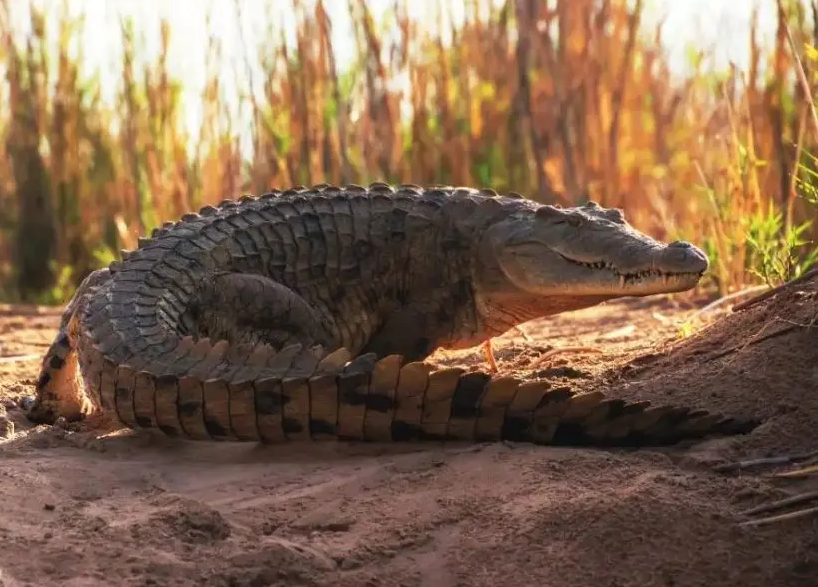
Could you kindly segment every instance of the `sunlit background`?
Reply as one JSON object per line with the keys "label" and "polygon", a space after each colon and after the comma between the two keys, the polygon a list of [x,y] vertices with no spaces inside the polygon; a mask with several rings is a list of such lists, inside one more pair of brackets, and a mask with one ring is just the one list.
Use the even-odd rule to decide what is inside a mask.
{"label": "sunlit background", "polygon": [[[257,79],[264,73],[252,52],[269,38],[270,31],[291,45],[295,43],[296,10],[291,2],[271,0],[116,0],[35,0],[34,4],[46,10],[53,40],[57,33],[55,25],[61,10],[85,19],[83,67],[88,71],[100,71],[103,79],[103,96],[110,104],[121,76],[122,42],[119,21],[122,16],[131,17],[144,48],[139,57],[154,59],[161,49],[159,21],[166,18],[173,31],[167,56],[169,72],[183,80],[187,127],[194,133],[202,119],[200,96],[206,84],[205,56],[210,36],[220,40],[223,52],[220,64],[226,99],[233,100],[248,70]],[[774,0],[759,2],[744,0],[650,0],[645,3],[644,24],[646,28],[664,20],[664,40],[672,70],[683,75],[690,67],[689,51],[695,49],[707,51],[719,68],[731,63],[745,69],[749,56],[748,32],[753,11],[758,10],[759,43],[768,45],[773,41],[776,23]],[[451,40],[446,30],[450,24],[462,25],[469,3],[462,0],[423,0],[406,3],[406,13],[436,33],[443,22],[443,39]],[[347,70],[355,57],[355,40],[348,0],[329,0],[324,4],[332,22],[332,40],[339,71]],[[30,30],[27,1],[15,1],[8,5],[17,35],[26,35]],[[366,4],[375,20],[388,22],[387,14],[395,0],[367,0]],[[306,0],[300,4],[306,14],[315,9],[315,0]],[[501,6],[506,0],[480,1],[483,6]],[[408,82],[403,76],[395,84]]]}
{"label": "sunlit background", "polygon": [[121,249],[134,248],[137,237],[188,211],[226,198],[299,184],[393,182],[486,186],[568,206],[590,199],[622,208],[633,225],[660,239],[690,239],[707,250],[713,266],[702,285],[725,292],[760,281],[774,282],[803,271],[816,257],[812,176],[816,141],[809,97],[798,82],[796,54],[802,58],[809,84],[815,84],[817,2],[802,0],[464,0],[458,1],[366,0],[0,0],[0,299],[61,303],[88,272],[117,258]]}

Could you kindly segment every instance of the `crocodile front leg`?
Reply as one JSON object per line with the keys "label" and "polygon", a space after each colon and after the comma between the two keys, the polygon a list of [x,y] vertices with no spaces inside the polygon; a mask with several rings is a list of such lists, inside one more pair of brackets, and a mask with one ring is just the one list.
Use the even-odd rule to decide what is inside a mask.
{"label": "crocodile front leg", "polygon": [[331,351],[342,344],[325,326],[320,314],[300,295],[283,285],[263,276],[255,274],[221,273],[205,283],[198,296],[191,305],[190,312],[198,337],[208,337],[212,340],[227,340],[234,344],[264,342],[278,349],[288,345],[299,343],[306,347],[318,344]]}

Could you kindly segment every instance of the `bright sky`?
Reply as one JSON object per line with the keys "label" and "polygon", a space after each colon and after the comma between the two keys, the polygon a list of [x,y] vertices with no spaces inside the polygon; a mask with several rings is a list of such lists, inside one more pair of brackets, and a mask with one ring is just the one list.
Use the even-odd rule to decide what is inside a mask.
{"label": "bright sky", "polygon": [[[225,75],[222,80],[229,86],[234,80],[231,70],[236,67],[244,68],[244,43],[252,51],[260,42],[271,18],[279,30],[292,31],[292,14],[270,10],[277,4],[290,8],[290,0],[241,0],[242,20],[236,18],[236,0],[33,0],[56,16],[62,2],[67,2],[72,14],[85,14],[86,22],[84,40],[88,68],[101,70],[106,97],[112,96],[119,82],[120,55],[114,50],[121,48],[118,15],[125,14],[133,16],[137,33],[144,35],[149,52],[155,55],[159,48],[158,25],[160,16],[167,18],[171,24],[173,37],[167,58],[171,71],[183,80],[189,128],[196,128],[199,114],[196,103],[205,82],[204,58],[208,32],[205,28],[206,14],[209,8],[223,46]],[[662,16],[666,17],[664,35],[667,48],[672,52],[674,69],[681,72],[686,66],[686,48],[691,45],[713,51],[720,66],[734,60],[741,67],[747,58],[748,33],[752,6],[760,5],[761,42],[770,42],[775,30],[775,0],[647,0],[646,24],[655,22]],[[343,69],[353,55],[355,47],[350,25],[347,0],[324,0],[333,23],[333,42],[339,68]],[[22,35],[28,30],[27,1],[16,0],[9,3],[14,31]],[[411,17],[434,18],[435,6],[440,0],[417,0],[411,3]],[[394,0],[368,0],[368,4],[377,19]],[[462,14],[463,0],[451,0],[453,15]],[[305,5],[312,6],[314,1],[304,0]]]}

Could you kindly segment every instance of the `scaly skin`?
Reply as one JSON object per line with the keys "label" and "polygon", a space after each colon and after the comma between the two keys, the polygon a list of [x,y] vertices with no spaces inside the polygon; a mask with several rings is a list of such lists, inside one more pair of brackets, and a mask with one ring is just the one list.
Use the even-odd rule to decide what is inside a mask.
{"label": "scaly skin", "polygon": [[471,347],[530,319],[589,306],[620,296],[640,296],[691,289],[708,266],[704,253],[686,243],[661,244],[629,227],[619,211],[588,204],[580,208],[563,209],[478,190],[372,184],[369,188],[320,186],[271,193],[205,208],[159,230],[119,262],[89,275],[65,310],[58,335],[44,358],[31,419],[50,422],[60,415],[72,420],[100,411],[129,428],[157,427],[173,437],[273,442],[294,439],[408,440],[412,439],[517,440],[548,444],[658,444],[706,434],[743,432],[754,425],[706,412],[605,399],[602,393],[575,394],[564,389],[549,390],[549,383],[447,369],[437,370],[421,361],[438,347]]}

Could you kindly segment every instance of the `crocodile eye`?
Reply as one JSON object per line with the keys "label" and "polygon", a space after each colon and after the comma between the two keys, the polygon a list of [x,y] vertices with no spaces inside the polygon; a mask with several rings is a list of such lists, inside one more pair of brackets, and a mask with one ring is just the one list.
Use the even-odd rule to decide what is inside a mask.
{"label": "crocodile eye", "polygon": [[584,218],[577,214],[569,214],[566,218],[567,223],[574,228],[578,228],[584,224]]}
{"label": "crocodile eye", "polygon": [[606,217],[610,220],[617,223],[624,223],[624,215],[622,209],[609,209],[605,211]]}

